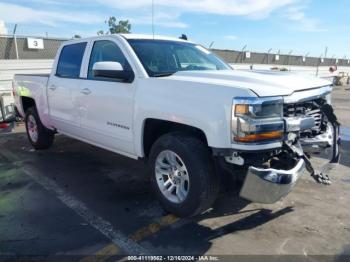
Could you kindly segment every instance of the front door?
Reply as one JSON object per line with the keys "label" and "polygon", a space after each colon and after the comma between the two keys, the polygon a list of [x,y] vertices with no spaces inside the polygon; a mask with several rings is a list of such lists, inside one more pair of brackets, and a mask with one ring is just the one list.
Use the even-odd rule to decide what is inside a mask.
{"label": "front door", "polygon": [[126,58],[116,42],[109,40],[97,40],[93,44],[87,71],[87,78],[80,87],[80,94],[78,100],[80,105],[81,125],[85,138],[93,143],[114,151],[134,155],[133,132],[132,122],[134,102],[135,80],[131,83],[127,83],[114,79],[95,77],[92,70],[93,66],[96,62],[108,61],[109,62],[118,62],[122,65],[124,69],[130,69],[130,66]]}

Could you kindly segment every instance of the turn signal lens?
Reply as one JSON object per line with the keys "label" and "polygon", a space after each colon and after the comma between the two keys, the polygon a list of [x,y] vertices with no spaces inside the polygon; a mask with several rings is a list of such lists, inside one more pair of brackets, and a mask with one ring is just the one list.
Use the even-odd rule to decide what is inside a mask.
{"label": "turn signal lens", "polygon": [[235,105],[235,113],[236,117],[238,115],[244,115],[248,114],[249,110],[249,105],[245,104],[239,104]]}
{"label": "turn signal lens", "polygon": [[273,131],[264,133],[256,134],[250,134],[243,137],[239,137],[235,136],[234,139],[237,142],[253,142],[263,140],[278,139],[282,138],[283,134],[283,132],[279,131]]}

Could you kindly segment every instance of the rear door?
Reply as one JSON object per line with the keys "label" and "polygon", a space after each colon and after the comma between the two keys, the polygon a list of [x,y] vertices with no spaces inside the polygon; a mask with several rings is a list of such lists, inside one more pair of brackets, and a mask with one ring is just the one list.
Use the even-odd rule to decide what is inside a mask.
{"label": "rear door", "polygon": [[80,131],[80,123],[79,106],[76,99],[76,94],[80,92],[80,86],[82,81],[80,76],[81,70],[82,62],[87,44],[87,42],[79,42],[77,43],[68,44],[62,47],[59,57],[57,60],[56,71],[51,74],[48,85],[48,101],[50,118],[54,127],[63,133],[74,136],[78,136]]}
{"label": "rear door", "polygon": [[86,140],[92,141],[92,143],[116,152],[134,155],[133,130],[132,122],[134,102],[135,80],[131,83],[126,83],[120,80],[97,77],[93,76],[93,65],[97,62],[118,62],[122,65],[124,69],[131,70],[132,69],[122,49],[118,42],[117,38],[100,39],[92,42],[90,47],[91,51],[90,57],[84,62],[87,66],[84,77],[86,78],[80,87],[79,101],[80,107],[82,134]]}

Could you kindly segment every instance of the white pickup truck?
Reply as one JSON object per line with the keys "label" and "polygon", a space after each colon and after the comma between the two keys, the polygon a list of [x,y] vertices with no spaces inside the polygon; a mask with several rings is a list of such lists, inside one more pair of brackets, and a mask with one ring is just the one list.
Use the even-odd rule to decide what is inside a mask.
{"label": "white pickup truck", "polygon": [[[17,109],[25,120],[29,140],[35,149],[48,149],[52,144],[56,132],[132,158],[147,160],[150,166],[150,178],[155,191],[165,209],[180,216],[195,215],[209,208],[217,197],[221,183],[222,174],[229,174],[243,181],[240,196],[249,200],[262,203],[274,203],[288,194],[305,169],[319,182],[328,183],[327,169],[339,160],[339,126],[330,103],[332,87],[330,82],[317,78],[308,78],[284,72],[244,71],[235,70],[202,46],[182,39],[128,34],[121,34],[68,41],[63,43],[58,52],[50,75],[16,75],[13,84]],[[319,153],[327,148],[333,148],[331,162],[319,172],[315,170],[309,160],[311,153]]]}

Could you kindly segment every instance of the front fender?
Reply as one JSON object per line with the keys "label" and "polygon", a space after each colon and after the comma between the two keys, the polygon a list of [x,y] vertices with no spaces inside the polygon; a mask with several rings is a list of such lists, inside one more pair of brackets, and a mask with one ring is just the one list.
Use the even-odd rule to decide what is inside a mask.
{"label": "front fender", "polygon": [[232,99],[236,96],[253,96],[248,89],[243,89],[228,87],[217,86],[212,84],[201,84],[184,81],[176,81],[172,80],[148,78],[140,81],[140,85],[135,94],[134,126],[135,150],[138,156],[144,157],[142,140],[145,120],[149,118],[169,121],[190,126],[199,129],[205,134],[209,146],[217,148],[231,148],[231,127]]}

